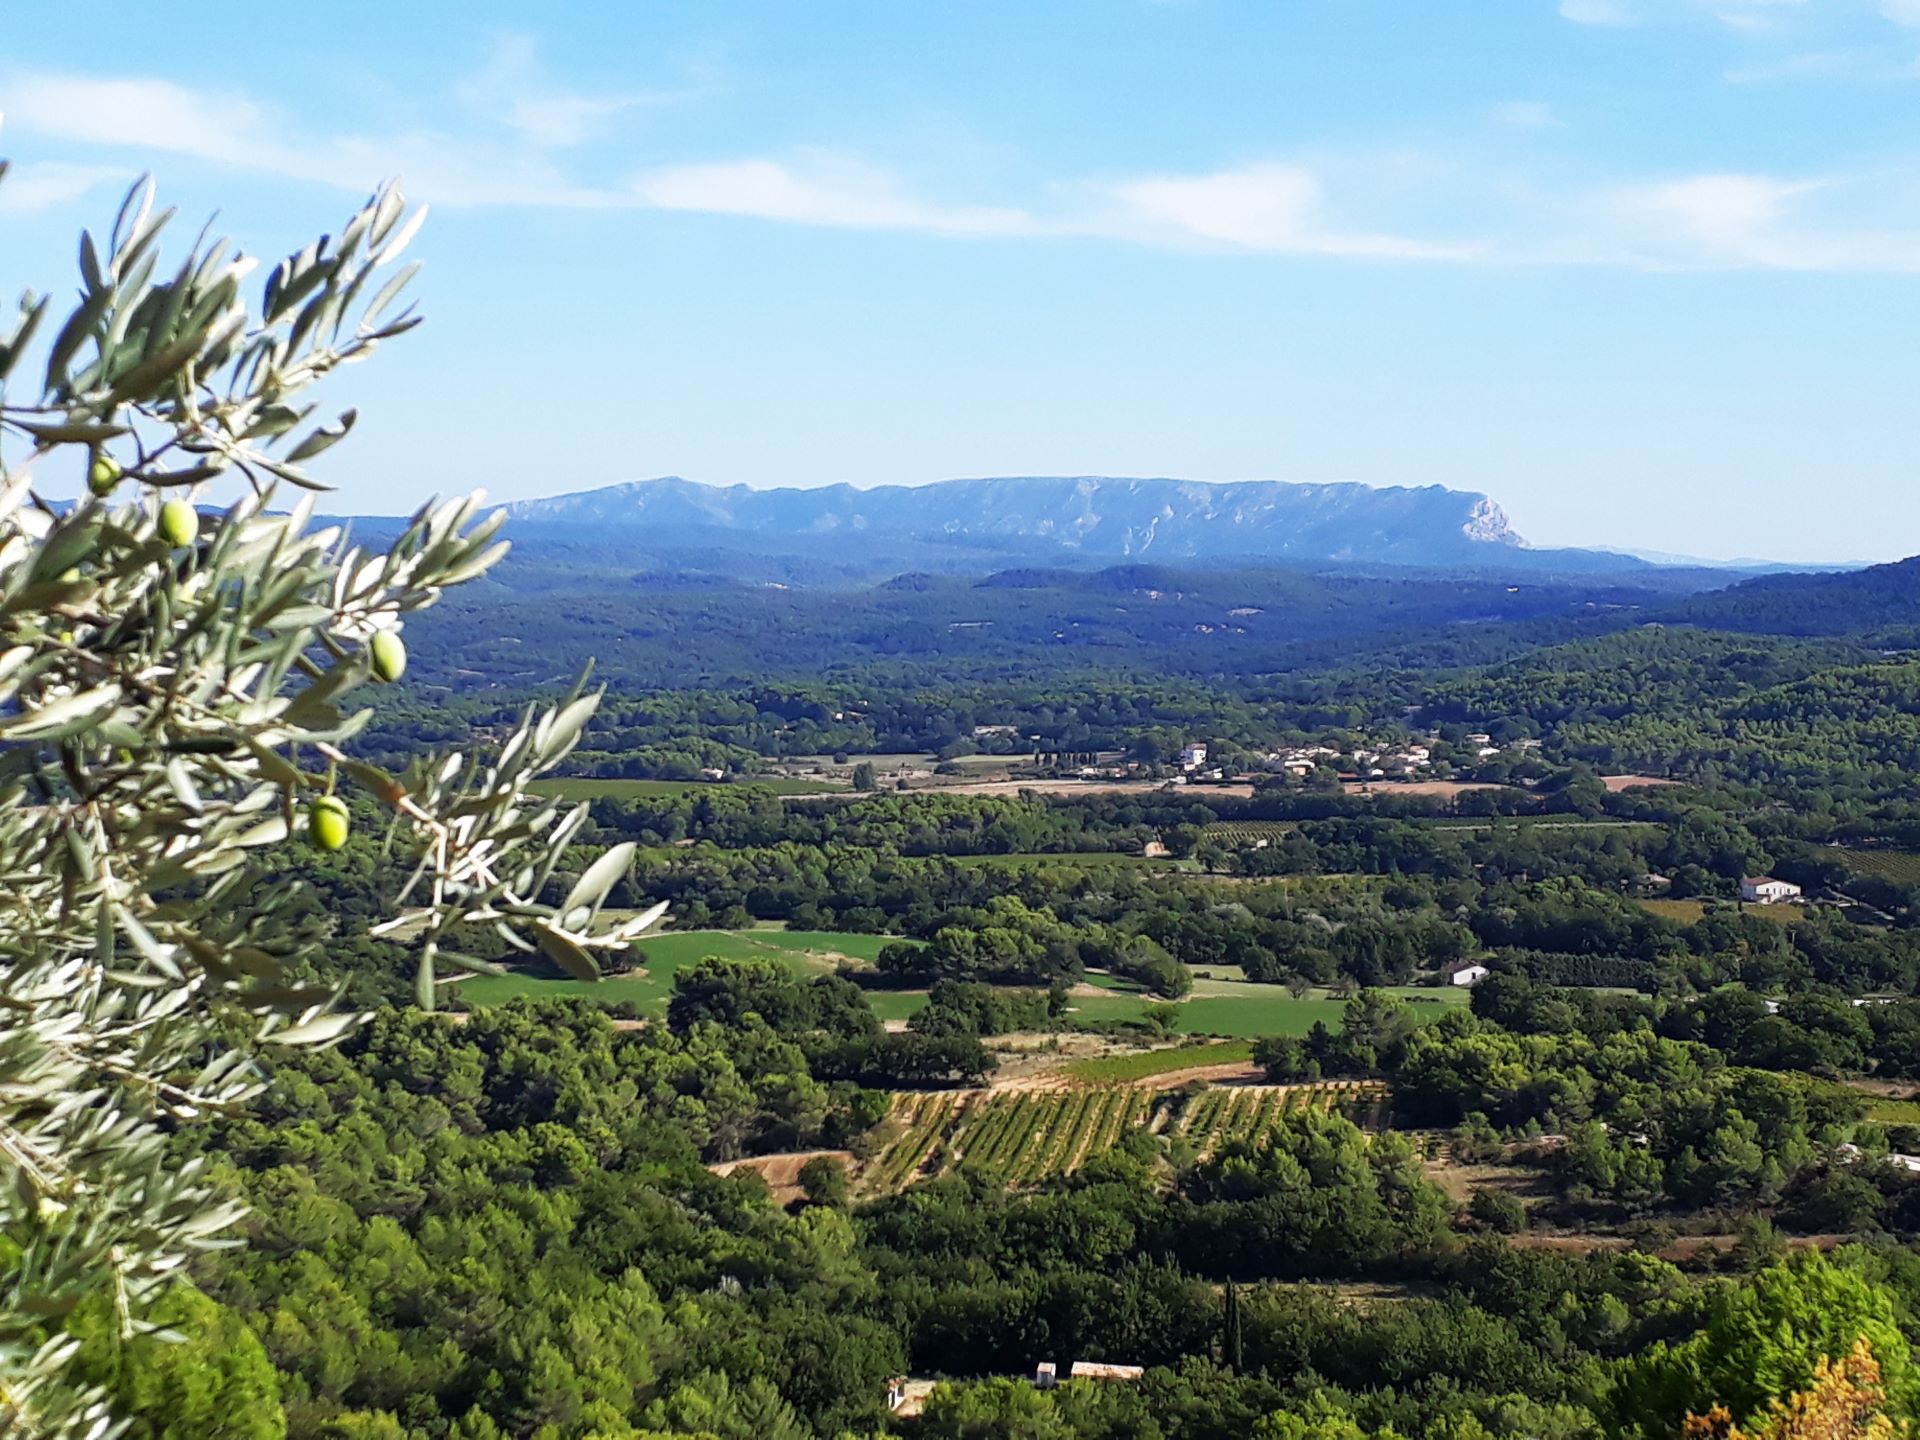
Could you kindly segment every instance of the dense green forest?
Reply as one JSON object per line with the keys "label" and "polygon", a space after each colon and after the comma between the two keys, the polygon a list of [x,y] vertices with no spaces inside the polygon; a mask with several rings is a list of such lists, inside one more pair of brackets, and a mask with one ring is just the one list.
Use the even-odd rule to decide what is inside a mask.
{"label": "dense green forest", "polygon": [[[378,702],[357,752],[395,768],[430,746],[484,746],[581,653],[599,649],[612,689],[563,782],[586,816],[544,890],[555,904],[607,844],[636,847],[606,900],[620,914],[665,899],[668,920],[590,986],[477,926],[459,943],[501,974],[464,982],[452,1017],[412,1009],[416,949],[404,932],[369,935],[403,879],[367,813],[343,849],[283,853],[259,880],[373,1020],[333,1049],[279,1059],[259,1098],[176,1144],[253,1205],[243,1249],[195,1261],[191,1354],[75,1322],[84,1362],[140,1415],[135,1434],[401,1440],[873,1437],[1664,1437],[1716,1406],[1748,1424],[1867,1342],[1889,1414],[1916,1414],[1911,1345],[1920,1334],[1920,1013],[1920,742],[1913,662],[1867,642],[1887,617],[1775,636],[1645,622],[1673,597],[1404,577],[1184,577],[1138,572],[902,581],[868,609],[816,592],[644,586],[634,596],[480,595],[435,621],[442,654]],[[1355,781],[1360,756],[1418,747],[1438,785]],[[570,638],[524,671],[496,632],[535,624]],[[1034,1383],[1036,1365],[1140,1366],[1137,1378]],[[1741,880],[1768,873],[1802,888],[1793,906],[1743,905]],[[1190,639],[1235,598],[1273,616]],[[1173,783],[1196,739],[1223,781]],[[1126,782],[1075,788],[1074,774],[1103,767]],[[1152,623],[1118,618],[1156,588]]]}

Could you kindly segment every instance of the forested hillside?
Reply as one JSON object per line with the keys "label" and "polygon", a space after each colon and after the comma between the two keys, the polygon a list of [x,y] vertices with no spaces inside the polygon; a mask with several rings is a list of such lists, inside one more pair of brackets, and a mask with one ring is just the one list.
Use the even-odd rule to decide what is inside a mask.
{"label": "forested hillside", "polygon": [[1717,629],[1798,636],[1847,635],[1870,637],[1877,643],[1912,645],[1920,629],[1920,556],[1895,563],[1830,574],[1782,575],[1753,578],[1725,589],[1693,597],[1669,611],[1674,619]]}
{"label": "forested hillside", "polygon": [[1708,572],[1637,572],[1623,576],[1417,570],[1196,570],[1134,565],[1083,573],[1042,569],[1006,570],[983,576],[904,574],[876,585],[742,584],[730,576],[691,580],[683,570],[622,571],[622,560],[602,549],[547,555],[535,540],[528,556],[504,566],[501,578],[450,599],[423,620],[430,677],[457,690],[549,684],[592,659],[603,676],[624,688],[795,677],[864,666],[909,666],[946,680],[980,676],[1014,665],[1033,671],[1108,667],[1193,675],[1243,674],[1325,667],[1349,656],[1399,646],[1467,664],[1512,653],[1514,645],[1614,629],[1668,602],[1675,591],[1725,580]]}

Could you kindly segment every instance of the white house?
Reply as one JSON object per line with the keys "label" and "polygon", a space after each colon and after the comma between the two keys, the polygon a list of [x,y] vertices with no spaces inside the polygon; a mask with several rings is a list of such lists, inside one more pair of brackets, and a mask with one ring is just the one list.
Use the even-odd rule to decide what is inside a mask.
{"label": "white house", "polygon": [[1769,876],[1745,877],[1741,880],[1741,898],[1746,901],[1764,904],[1773,904],[1799,897],[1803,893],[1800,886]]}
{"label": "white house", "polygon": [[1195,770],[1205,764],[1208,757],[1208,746],[1203,742],[1185,746],[1181,753],[1181,763],[1184,770]]}
{"label": "white house", "polygon": [[1035,1387],[1041,1389],[1053,1389],[1057,1383],[1057,1368],[1054,1361],[1038,1362],[1036,1366],[1033,1382]]}
{"label": "white house", "polygon": [[[1882,1157],[1887,1164],[1913,1173],[1920,1173],[1920,1156],[1895,1152],[1891,1152]],[[1844,1143],[1836,1147],[1837,1154],[1848,1163],[1853,1163],[1859,1160],[1863,1153],[1858,1146],[1848,1143]]]}
{"label": "white house", "polygon": [[1492,972],[1484,965],[1472,964],[1453,971],[1449,977],[1449,983],[1454,986],[1472,986],[1487,977]]}

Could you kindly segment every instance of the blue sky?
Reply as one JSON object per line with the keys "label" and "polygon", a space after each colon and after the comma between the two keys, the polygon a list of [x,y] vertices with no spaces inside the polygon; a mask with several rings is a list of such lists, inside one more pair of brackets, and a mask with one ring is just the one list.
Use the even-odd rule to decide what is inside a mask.
{"label": "blue sky", "polygon": [[389,173],[433,211],[417,244],[427,325],[339,380],[335,398],[363,408],[360,431],[328,460],[345,509],[385,511],[475,485],[508,499],[669,472],[724,483],[916,482],[957,475],[1092,473],[1448,485],[1491,492],[1533,541],[1802,560],[1889,559],[1920,547],[1920,0],[1111,0],[1107,3],[499,3],[416,0],[201,14],[111,0],[11,16],[0,60],[0,148],[17,170],[0,192],[0,283],[44,289],[71,281],[76,228],[106,228],[127,178],[150,169],[186,217],[212,211],[249,250],[274,257],[331,227]]}

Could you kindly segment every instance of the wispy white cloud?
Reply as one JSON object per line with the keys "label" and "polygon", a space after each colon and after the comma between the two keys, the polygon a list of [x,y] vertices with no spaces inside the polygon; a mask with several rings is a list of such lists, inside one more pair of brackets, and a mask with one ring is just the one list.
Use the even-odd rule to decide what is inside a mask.
{"label": "wispy white cloud", "polygon": [[18,126],[44,138],[141,155],[170,154],[232,168],[358,191],[383,175],[403,174],[414,192],[442,203],[595,207],[607,204],[606,195],[569,182],[540,151],[485,143],[440,132],[416,131],[396,135],[303,137],[284,115],[241,94],[210,91],[152,77],[102,77],[26,72],[0,79],[0,105]]}
{"label": "wispy white cloud", "polygon": [[[1038,227],[1018,208],[937,204],[916,199],[894,178],[848,157],[817,153],[778,159],[761,157],[647,167],[613,183],[576,182],[547,151],[586,138],[582,127],[616,101],[519,96],[532,109],[509,110],[506,120],[528,143],[510,146],[426,130],[385,137],[302,137],[281,115],[240,95],[203,92],[159,79],[30,74],[0,82],[0,100],[24,128],[46,138],[137,153],[160,153],[356,191],[383,175],[401,174],[413,194],[442,205],[606,209],[654,209],[732,215],[826,226],[991,235],[1027,233]],[[496,74],[484,92],[500,95]]]}
{"label": "wispy white cloud", "polygon": [[1879,9],[1883,16],[1897,25],[1920,28],[1920,0],[1880,0]]}
{"label": "wispy white cloud", "polygon": [[1591,26],[1622,26],[1636,23],[1636,16],[1617,0],[1561,0],[1558,11],[1562,18],[1576,24]]}
{"label": "wispy white cloud", "polygon": [[[1805,13],[1811,9],[1811,0],[1560,0],[1557,13],[1574,24],[1599,27],[1671,24],[1691,20],[1704,12],[1732,31],[1755,36],[1765,36],[1786,30],[1796,12]],[[1920,4],[1920,0],[1886,0],[1892,4],[1913,3]]]}
{"label": "wispy white cloud", "polygon": [[1683,232],[1704,245],[1722,250],[1750,245],[1757,234],[1776,225],[1796,198],[1818,188],[1818,182],[1780,180],[1748,174],[1709,174],[1654,185],[1632,193],[1652,211],[1677,221]]}
{"label": "wispy white cloud", "polygon": [[1736,85],[1799,81],[1896,82],[1920,78],[1920,64],[1911,58],[1890,56],[1884,51],[1866,47],[1794,52],[1735,66],[1723,72],[1725,80]]}
{"label": "wispy white cloud", "polygon": [[[167,80],[17,73],[0,77],[0,100],[13,126],[60,155],[22,169],[0,192],[0,208],[19,215],[68,203],[163,156],[356,191],[397,172],[417,198],[448,205],[707,214],[795,225],[978,238],[1066,238],[1258,255],[1458,264],[1619,264],[1652,267],[1920,272],[1920,174],[1897,170],[1866,177],[1704,173],[1608,184],[1527,185],[1487,164],[1445,163],[1416,151],[1284,156],[1232,167],[1062,181],[1026,203],[937,196],[858,155],[812,150],[661,161],[609,174],[609,145],[565,155],[599,121],[565,104],[531,118],[504,114],[505,138],[422,130],[371,136],[309,134],[284,113],[241,94],[191,89]],[[1538,126],[1556,123],[1541,102],[1510,101],[1490,112],[1507,123]]]}
{"label": "wispy white cloud", "polygon": [[1253,251],[1385,259],[1459,260],[1470,257],[1471,247],[1335,227],[1324,220],[1325,188],[1318,174],[1304,166],[1268,163],[1197,175],[1161,175],[1128,180],[1110,188],[1127,213],[1145,224],[1148,232]]}
{"label": "wispy white cloud", "polygon": [[686,100],[692,91],[633,90],[605,93],[588,93],[556,85],[542,67],[533,38],[522,33],[498,37],[488,63],[458,88],[458,98],[476,113],[513,131],[532,144],[549,148],[568,148],[604,137],[624,115]]}
{"label": "wispy white cloud", "polygon": [[1805,8],[1808,0],[1704,0],[1707,9],[1727,28],[1749,35],[1764,36],[1784,31],[1791,13]]}
{"label": "wispy white cloud", "polygon": [[1849,215],[1845,191],[1879,188],[1877,183],[1848,177],[1784,178],[1757,174],[1723,173],[1699,175],[1624,189],[1611,197],[1614,218],[1625,236],[1640,243],[1647,261],[1669,268],[1777,269],[1790,271],[1920,273],[1920,224],[1872,223]]}
{"label": "wispy white cloud", "polygon": [[159,79],[98,77],[31,73],[9,77],[0,92],[6,113],[15,124],[46,137],[114,147],[138,146],[255,168],[299,168],[294,157],[263,137],[274,127],[263,108],[242,96],[213,94]]}
{"label": "wispy white cloud", "polygon": [[1040,233],[1041,227],[1027,211],[1013,207],[930,204],[905,193],[896,179],[848,157],[812,156],[804,169],[792,162],[763,158],[671,165],[639,173],[627,179],[620,192],[624,202],[652,209],[749,217],[829,227],[913,231],[958,235],[1003,236]]}
{"label": "wispy white cloud", "polygon": [[133,168],[44,162],[31,164],[15,164],[0,185],[0,215],[20,216],[38,213],[77,201],[102,186],[110,184],[125,185],[134,177]]}

